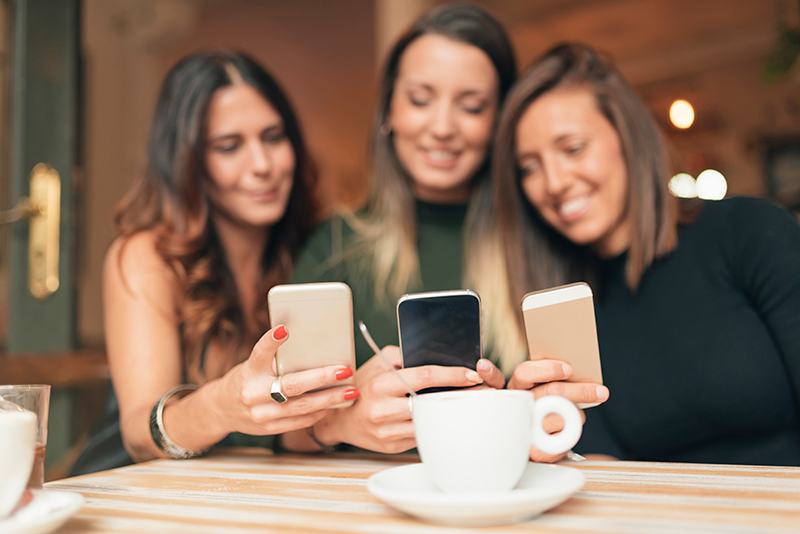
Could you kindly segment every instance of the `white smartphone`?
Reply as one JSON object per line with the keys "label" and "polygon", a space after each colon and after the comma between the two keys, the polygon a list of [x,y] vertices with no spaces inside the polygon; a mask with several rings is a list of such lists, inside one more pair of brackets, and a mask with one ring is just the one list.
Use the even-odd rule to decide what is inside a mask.
{"label": "white smartphone", "polygon": [[405,367],[426,365],[463,366],[475,370],[478,360],[482,357],[481,334],[481,313],[480,298],[477,293],[469,290],[453,290],[410,294],[402,296],[397,302],[397,312],[400,347]]}
{"label": "white smartphone", "polygon": [[[268,293],[268,303],[271,325],[285,325],[290,335],[288,341],[279,347],[276,356],[278,374],[282,375],[330,365],[342,365],[355,370],[354,334],[351,290],[346,284],[338,282],[329,283],[289,284],[273,286]],[[327,387],[353,384],[355,380],[351,377]],[[350,406],[354,401],[349,401],[333,407],[335,408]]]}
{"label": "white smartphone", "polygon": [[[569,363],[573,369],[573,373],[568,382],[582,382],[603,383],[592,292],[588,284],[581,282],[526,294],[522,302],[522,308],[530,359],[555,359]],[[586,404],[578,407],[587,408],[598,404]]]}

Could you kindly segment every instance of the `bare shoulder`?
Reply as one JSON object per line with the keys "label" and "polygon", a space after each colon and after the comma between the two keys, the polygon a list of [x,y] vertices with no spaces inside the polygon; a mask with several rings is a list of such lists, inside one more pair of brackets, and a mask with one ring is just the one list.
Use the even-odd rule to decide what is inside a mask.
{"label": "bare shoulder", "polygon": [[114,240],[106,254],[103,271],[104,281],[107,290],[116,287],[123,287],[136,294],[158,293],[168,289],[168,294],[172,294],[177,287],[177,280],[171,268],[157,250],[155,231],[145,230],[129,236],[121,236]]}

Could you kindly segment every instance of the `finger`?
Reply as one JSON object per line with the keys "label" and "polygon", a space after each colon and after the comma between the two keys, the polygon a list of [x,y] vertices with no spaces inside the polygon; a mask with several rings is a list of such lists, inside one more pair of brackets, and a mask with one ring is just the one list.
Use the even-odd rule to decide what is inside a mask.
{"label": "finger", "polygon": [[557,454],[553,455],[544,453],[535,447],[531,447],[530,452],[530,459],[535,462],[544,463],[554,463],[563,459],[566,455],[566,453]]}
{"label": "finger", "polygon": [[401,448],[414,440],[414,432],[413,423],[409,421],[395,424],[382,425],[374,430],[374,435],[377,440],[394,452],[402,452],[412,447]]}
{"label": "finger", "polygon": [[250,411],[250,415],[255,422],[265,422],[271,418],[275,419],[300,416],[319,412],[354,399],[361,395],[358,390],[349,386],[341,386],[290,398],[287,402],[279,404],[271,400],[253,407]]}
{"label": "finger", "polygon": [[502,389],[505,385],[505,376],[489,359],[480,359],[477,364],[476,368],[478,373],[482,379],[484,384],[497,389]]}
{"label": "finger", "polygon": [[[406,368],[398,371],[409,386],[415,391],[431,387],[470,387],[484,382],[477,372],[463,367],[455,367],[427,365],[418,367]],[[401,382],[395,379],[391,385],[391,390],[395,396],[403,395],[406,391]]]}
{"label": "finger", "polygon": [[405,397],[389,397],[376,402],[367,402],[361,407],[363,415],[363,419],[369,424],[376,427],[403,422],[411,423],[412,418],[409,398]]}
{"label": "finger", "polygon": [[267,332],[261,337],[254,347],[248,359],[249,365],[257,372],[269,373],[273,368],[273,364],[278,347],[283,344],[289,339],[289,335],[288,331],[284,325],[278,325]]}
{"label": "finger", "polygon": [[350,368],[340,365],[333,365],[324,367],[291,373],[287,373],[281,377],[281,388],[285,396],[290,397],[296,397],[310,391],[318,389],[329,385],[333,385],[352,376],[354,372]]}
{"label": "finger", "polygon": [[417,445],[415,438],[405,439],[387,442],[382,442],[372,450],[387,454],[396,454],[405,452],[416,447]]}
{"label": "finger", "polygon": [[572,374],[572,369],[570,365],[564,362],[556,360],[537,360],[535,361],[526,361],[517,366],[508,385],[508,389],[531,389],[537,384],[568,379]]}
{"label": "finger", "polygon": [[256,425],[251,433],[255,435],[275,435],[302,429],[312,426],[324,418],[326,414],[325,410],[299,416],[271,419]]}
{"label": "finger", "polygon": [[605,386],[592,383],[549,382],[549,383],[534,387],[532,391],[536,399],[549,395],[556,395],[564,397],[576,404],[581,403],[602,403],[609,399],[609,390]]}
{"label": "finger", "polygon": [[[396,369],[400,369],[403,367],[403,363],[402,356],[400,352],[399,347],[395,346],[385,346],[381,351],[381,355],[386,360]],[[385,362],[383,362],[385,367],[386,367]]]}
{"label": "finger", "polygon": [[359,367],[357,372],[360,380],[371,380],[373,377],[382,373],[391,371],[390,367],[397,369],[402,369],[402,356],[400,355],[399,348],[394,346],[387,346],[382,350],[380,355],[376,354]]}

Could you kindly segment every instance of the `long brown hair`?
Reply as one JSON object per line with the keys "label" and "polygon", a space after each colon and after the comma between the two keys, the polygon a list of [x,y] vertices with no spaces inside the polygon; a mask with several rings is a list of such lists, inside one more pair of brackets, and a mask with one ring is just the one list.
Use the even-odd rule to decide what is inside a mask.
{"label": "long brown hair", "polygon": [[[409,176],[400,163],[394,149],[392,134],[385,129],[402,57],[411,43],[425,35],[439,35],[477,47],[485,53],[492,62],[499,79],[498,106],[502,103],[516,76],[516,62],[512,47],[503,27],[490,15],[479,7],[464,3],[453,3],[436,8],[421,16],[397,42],[391,50],[385,63],[371,132],[370,181],[367,201],[362,217],[346,216],[358,235],[352,253],[364,259],[362,268],[371,274],[375,284],[374,293],[379,304],[395,299],[419,282],[419,259],[417,249],[417,229],[415,201]],[[488,274],[505,272],[497,233],[493,231],[492,196],[489,155],[472,180],[472,190],[464,229],[464,286],[475,289],[480,293],[486,312],[485,339],[488,346],[505,336],[498,335],[494,320],[499,315],[489,312],[498,297],[503,301],[507,292],[503,276]]]}
{"label": "long brown hair", "polygon": [[[292,188],[286,211],[281,219],[272,227],[262,263],[265,274],[262,287],[252,289],[265,295],[270,286],[290,280],[296,255],[316,221],[317,207],[312,191],[316,180],[316,172],[308,156],[296,116],[285,94],[272,76],[245,54],[219,52],[201,52],[186,57],[173,67],[164,80],[150,128],[145,168],[132,189],[118,206],[114,222],[123,237],[145,230],[155,231],[157,251],[174,272],[183,298],[178,310],[186,374],[196,381],[205,380],[201,359],[209,343],[219,344],[226,348],[222,368],[230,367],[250,351],[242,345],[245,332],[243,315],[231,269],[216,233],[210,213],[212,209],[204,183],[208,177],[204,162],[206,121],[209,103],[217,90],[241,81],[256,89],[275,109],[282,119],[285,133],[294,151],[296,163]],[[265,331],[269,327],[265,297],[257,319]]]}
{"label": "long brown hair", "polygon": [[587,276],[588,248],[575,245],[547,225],[528,201],[523,191],[515,155],[517,126],[523,114],[534,101],[547,92],[564,87],[586,87],[595,97],[598,108],[619,135],[628,178],[626,208],[631,228],[631,241],[626,264],[626,283],[635,291],[644,273],[654,260],[671,252],[677,245],[678,202],[668,191],[670,162],[665,142],[655,122],[639,97],[609,60],[602,58],[587,45],[569,43],[557,46],[536,61],[523,75],[509,94],[499,120],[493,170],[496,198],[506,253],[506,260],[512,301],[518,303],[525,293],[574,281]]}

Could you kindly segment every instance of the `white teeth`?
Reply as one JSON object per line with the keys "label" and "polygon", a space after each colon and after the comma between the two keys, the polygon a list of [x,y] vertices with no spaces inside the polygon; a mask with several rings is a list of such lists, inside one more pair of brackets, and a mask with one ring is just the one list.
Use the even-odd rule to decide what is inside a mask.
{"label": "white teeth", "polygon": [[588,200],[589,196],[584,196],[566,202],[560,206],[559,210],[562,215],[568,216],[573,214],[581,210],[586,204]]}
{"label": "white teeth", "polygon": [[438,150],[429,150],[428,153],[431,158],[434,159],[444,160],[452,158],[455,156],[455,152],[444,151]]}

